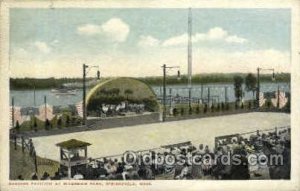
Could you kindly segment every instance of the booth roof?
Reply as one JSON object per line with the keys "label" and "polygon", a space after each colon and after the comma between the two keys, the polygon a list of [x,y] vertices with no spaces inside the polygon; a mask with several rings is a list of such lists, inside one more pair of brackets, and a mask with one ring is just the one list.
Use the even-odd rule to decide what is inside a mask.
{"label": "booth roof", "polygon": [[90,143],[85,142],[74,139],[72,139],[62,142],[56,144],[56,145],[65,149],[71,149],[83,147],[91,145]]}

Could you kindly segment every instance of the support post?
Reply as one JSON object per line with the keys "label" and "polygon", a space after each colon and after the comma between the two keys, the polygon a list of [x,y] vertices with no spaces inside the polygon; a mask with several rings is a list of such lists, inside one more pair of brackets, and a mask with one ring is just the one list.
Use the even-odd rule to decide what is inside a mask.
{"label": "support post", "polygon": [[47,99],[45,95],[44,97],[44,101],[45,115],[45,123],[47,119]]}
{"label": "support post", "polygon": [[24,154],[25,146],[25,141],[23,136],[21,137],[22,145],[22,151]]}
{"label": "support post", "polygon": [[17,137],[16,133],[13,135],[14,139],[14,147],[16,151],[17,149]]}
{"label": "support post", "polygon": [[86,125],[86,101],[85,103],[86,97],[86,69],[87,65],[83,64],[83,94],[82,103],[83,119],[83,125]]}
{"label": "support post", "polygon": [[164,63],[163,68],[163,123],[166,119],[166,66]]}
{"label": "support post", "polygon": [[208,97],[207,95],[208,99],[208,105],[210,108],[210,87],[208,87]]}
{"label": "support post", "polygon": [[192,13],[191,8],[189,8],[188,23],[188,81],[189,97],[189,108],[191,108],[191,102],[192,94],[191,90],[192,86]]}
{"label": "support post", "polygon": [[14,104],[14,97],[12,97],[12,128],[16,127],[15,126],[15,122],[14,115],[15,111]]}
{"label": "support post", "polygon": [[228,99],[228,87],[226,85],[225,90],[225,102],[227,105]]}
{"label": "support post", "polygon": [[280,105],[280,99],[279,92],[280,94],[279,86],[278,84],[277,95],[277,109],[279,109]]}
{"label": "support post", "polygon": [[260,87],[260,68],[257,68],[257,88],[256,95],[257,109],[259,108],[259,101]]}
{"label": "support post", "polygon": [[68,150],[68,179],[71,179],[71,162],[70,157],[70,153]]}

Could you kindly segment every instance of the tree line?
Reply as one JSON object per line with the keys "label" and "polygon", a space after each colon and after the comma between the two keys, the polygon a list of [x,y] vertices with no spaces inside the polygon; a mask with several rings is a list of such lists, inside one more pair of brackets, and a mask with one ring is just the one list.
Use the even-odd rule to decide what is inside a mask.
{"label": "tree line", "polygon": [[[46,78],[42,79],[32,78],[10,78],[10,89],[35,89],[33,88],[39,89],[58,88],[62,87],[66,83],[82,83],[82,78]],[[248,75],[244,73],[211,73],[209,74],[196,74],[192,76],[192,80],[193,84],[198,84],[219,83],[234,83],[234,76],[240,76],[244,78]],[[187,75],[181,75],[181,79],[177,79],[177,76],[167,76],[166,81],[167,85],[174,85],[187,84],[188,80]],[[144,77],[136,78],[142,81],[149,85],[162,85],[163,76],[154,76],[152,77]],[[290,82],[290,73],[280,73],[276,75],[276,82]],[[260,82],[272,82],[271,78],[272,74],[260,74]],[[88,78],[87,81],[92,79]]]}

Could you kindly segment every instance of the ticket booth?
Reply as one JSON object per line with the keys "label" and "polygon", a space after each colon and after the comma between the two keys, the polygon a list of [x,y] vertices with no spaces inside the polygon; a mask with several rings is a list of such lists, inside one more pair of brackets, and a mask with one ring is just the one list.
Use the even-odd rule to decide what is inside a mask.
{"label": "ticket booth", "polygon": [[63,174],[67,174],[69,180],[76,172],[77,171],[85,171],[86,168],[88,163],[87,151],[87,147],[91,145],[90,143],[85,142],[74,139],[70,139],[70,140],[55,144],[60,148],[60,169]]}

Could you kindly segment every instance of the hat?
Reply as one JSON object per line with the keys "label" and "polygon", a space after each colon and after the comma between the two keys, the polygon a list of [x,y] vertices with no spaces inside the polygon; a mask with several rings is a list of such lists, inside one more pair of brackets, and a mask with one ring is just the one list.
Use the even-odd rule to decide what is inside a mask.
{"label": "hat", "polygon": [[126,165],[123,167],[127,170],[133,169],[132,165]]}

